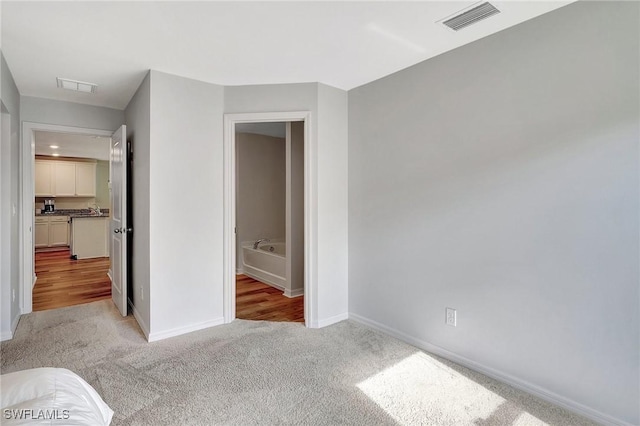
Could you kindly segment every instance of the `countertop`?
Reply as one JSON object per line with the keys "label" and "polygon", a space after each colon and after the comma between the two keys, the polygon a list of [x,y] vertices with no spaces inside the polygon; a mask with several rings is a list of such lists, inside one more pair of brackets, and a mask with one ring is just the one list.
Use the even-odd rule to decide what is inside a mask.
{"label": "countertop", "polygon": [[73,219],[74,218],[98,218],[109,217],[109,209],[102,209],[100,215],[95,214],[91,210],[87,209],[70,209],[66,210],[57,210],[51,213],[36,213],[35,215],[36,217],[57,216],[68,216]]}
{"label": "countertop", "polygon": [[102,214],[98,215],[96,214],[77,214],[75,215],[70,215],[68,216],[72,219],[88,218],[90,219],[97,218],[105,218],[109,217],[109,214]]}

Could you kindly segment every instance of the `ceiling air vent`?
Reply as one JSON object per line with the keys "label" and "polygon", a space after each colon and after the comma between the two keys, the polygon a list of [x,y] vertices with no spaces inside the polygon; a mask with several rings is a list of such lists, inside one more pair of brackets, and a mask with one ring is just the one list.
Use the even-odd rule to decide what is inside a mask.
{"label": "ceiling air vent", "polygon": [[501,12],[489,2],[485,2],[458,15],[444,21],[443,24],[452,29],[457,31],[468,26]]}
{"label": "ceiling air vent", "polygon": [[57,87],[65,89],[77,91],[87,93],[96,93],[97,89],[97,85],[92,83],[83,82],[75,80],[61,78],[57,76]]}

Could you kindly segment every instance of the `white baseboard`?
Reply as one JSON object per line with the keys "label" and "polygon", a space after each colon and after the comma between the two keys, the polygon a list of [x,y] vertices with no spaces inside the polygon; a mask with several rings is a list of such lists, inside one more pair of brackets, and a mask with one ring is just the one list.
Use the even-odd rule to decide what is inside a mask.
{"label": "white baseboard", "polygon": [[291,290],[264,277],[260,277],[252,274],[249,272],[243,272],[241,273],[260,282],[264,284],[268,285],[281,291],[283,291],[283,295],[289,298],[293,298],[305,295],[304,294],[304,288],[300,289]]}
{"label": "white baseboard", "polygon": [[220,317],[215,319],[182,327],[180,327],[163,331],[151,333],[148,337],[148,341],[151,342],[157,341],[204,329],[215,326],[224,324],[224,317]]}
{"label": "white baseboard", "polygon": [[349,318],[369,327],[382,332],[426,351],[442,357],[523,391],[529,393],[542,399],[604,425],[619,426],[634,426],[629,423],[593,409],[575,401],[513,376],[456,354],[438,346],[413,337],[400,331],[354,313],[349,313]]}
{"label": "white baseboard", "polygon": [[10,329],[11,330],[0,333],[0,341],[3,341],[10,340],[14,337],[16,328],[17,328],[19,322],[22,314],[18,314],[12,321],[10,328]]}
{"label": "white baseboard", "polygon": [[286,287],[277,283],[273,280],[266,276],[260,276],[252,273],[248,271],[244,271],[243,274],[260,282],[264,284],[268,285],[277,289],[284,292],[286,289]]}
{"label": "white baseboard", "polygon": [[299,297],[304,295],[304,288],[300,288],[302,289],[297,289],[293,290],[285,289],[284,292],[284,296],[291,298]]}
{"label": "white baseboard", "polygon": [[244,272],[243,268],[236,268],[236,275],[240,275],[245,273]]}
{"label": "white baseboard", "polygon": [[13,320],[11,325],[11,329],[12,335],[15,335],[15,332],[19,322],[21,318],[21,314],[17,314],[15,318]]}
{"label": "white baseboard", "polygon": [[345,320],[349,318],[349,314],[348,313],[345,313],[337,315],[327,318],[318,320],[318,321],[309,325],[310,328],[322,328],[339,322]]}
{"label": "white baseboard", "polygon": [[128,305],[131,310],[133,314],[133,315],[144,334],[148,342],[149,340],[149,330],[148,325],[145,324],[140,314],[137,310],[135,306],[129,298],[128,299]]}

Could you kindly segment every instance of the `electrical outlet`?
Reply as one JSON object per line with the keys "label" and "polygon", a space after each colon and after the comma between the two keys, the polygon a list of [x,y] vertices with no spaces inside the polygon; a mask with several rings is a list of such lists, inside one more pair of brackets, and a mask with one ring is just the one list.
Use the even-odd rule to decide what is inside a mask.
{"label": "electrical outlet", "polygon": [[457,317],[456,310],[452,308],[446,308],[445,311],[445,323],[450,326],[456,327],[457,325]]}
{"label": "electrical outlet", "polygon": [[143,301],[144,299],[144,295],[143,286],[140,285],[139,287],[140,289],[141,300]]}

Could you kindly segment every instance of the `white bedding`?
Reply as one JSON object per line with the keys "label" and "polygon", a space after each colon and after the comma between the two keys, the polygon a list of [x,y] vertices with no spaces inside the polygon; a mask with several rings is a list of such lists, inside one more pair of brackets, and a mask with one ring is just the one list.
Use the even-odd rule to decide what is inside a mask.
{"label": "white bedding", "polygon": [[113,412],[91,386],[76,374],[67,369],[51,368],[38,368],[7,374],[0,376],[0,405],[2,409],[0,424],[5,425],[79,425],[106,426],[110,424]]}

